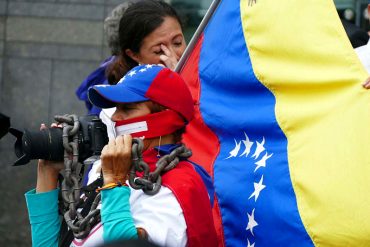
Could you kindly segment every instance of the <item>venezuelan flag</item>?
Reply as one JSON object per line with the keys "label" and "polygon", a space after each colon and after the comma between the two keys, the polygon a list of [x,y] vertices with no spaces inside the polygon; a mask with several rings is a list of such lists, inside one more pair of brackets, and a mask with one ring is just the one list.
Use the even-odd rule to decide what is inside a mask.
{"label": "venezuelan flag", "polygon": [[362,88],[361,84],[368,76],[352,48],[338,17],[333,1],[329,0],[223,0],[207,25],[181,72],[191,88],[197,107],[197,117],[188,127],[185,142],[193,149],[194,161],[204,166],[213,177],[217,199],[214,211],[218,233],[222,239],[220,246],[370,246],[370,92]]}

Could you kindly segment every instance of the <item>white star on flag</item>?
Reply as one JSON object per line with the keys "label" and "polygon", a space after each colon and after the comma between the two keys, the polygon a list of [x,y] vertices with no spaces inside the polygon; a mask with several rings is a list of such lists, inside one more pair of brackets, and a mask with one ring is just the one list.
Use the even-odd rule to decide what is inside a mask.
{"label": "white star on flag", "polygon": [[266,163],[267,159],[269,159],[273,154],[272,152],[269,156],[267,152],[266,152],[264,156],[261,158],[262,159],[258,161],[254,164],[256,164],[256,168],[255,168],[254,172],[261,167],[266,167]]}
{"label": "white star on flag", "polygon": [[247,247],[254,247],[255,243],[251,244],[250,243],[248,238],[247,240],[248,244]]}
{"label": "white star on flag", "polygon": [[246,158],[249,155],[251,147],[253,146],[253,142],[250,142],[249,138],[245,132],[244,131],[245,136],[245,140],[242,140],[243,144],[244,144],[245,148],[244,152],[238,157],[240,157],[244,155],[245,155]]}
{"label": "white star on flag", "polygon": [[265,150],[264,143],[265,145],[265,140],[263,136],[263,139],[261,143],[257,142],[259,141],[256,142],[257,146],[255,152],[252,156],[255,160],[256,159],[259,157],[260,153],[264,151]]}
{"label": "white star on flag", "polygon": [[117,84],[119,84],[123,82],[126,78],[126,76],[125,76],[121,78]]}
{"label": "white star on flag", "polygon": [[151,68],[154,66],[152,64],[148,64],[147,66],[146,64],[146,68],[150,69]]}
{"label": "white star on flag", "polygon": [[254,183],[254,191],[250,196],[248,199],[251,199],[254,195],[255,199],[255,203],[256,202],[258,198],[261,191],[267,186],[263,185],[263,174],[259,182],[258,183]]}
{"label": "white star on flag", "polygon": [[252,235],[254,236],[253,229],[254,227],[258,226],[258,224],[255,220],[254,217],[254,213],[255,209],[253,209],[251,215],[248,214],[248,224],[246,228],[247,231],[250,230]]}
{"label": "white star on flag", "polygon": [[240,149],[241,142],[236,143],[238,142],[234,139],[235,143],[235,148],[231,151],[229,152],[230,156],[225,159],[228,159],[232,157],[236,157]]}
{"label": "white star on flag", "polygon": [[144,72],[148,69],[145,68],[143,68],[138,71],[140,72]]}
{"label": "white star on flag", "polygon": [[131,77],[136,74],[136,71],[134,70],[130,72],[129,71],[128,76],[132,76]]}

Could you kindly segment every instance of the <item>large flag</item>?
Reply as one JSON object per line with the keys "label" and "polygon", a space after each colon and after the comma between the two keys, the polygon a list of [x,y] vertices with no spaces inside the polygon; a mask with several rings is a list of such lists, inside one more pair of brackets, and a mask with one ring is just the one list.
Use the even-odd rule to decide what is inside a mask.
{"label": "large flag", "polygon": [[213,177],[216,194],[215,214],[217,230],[222,239],[221,246],[370,246],[370,92],[362,88],[361,84],[368,76],[355,54],[341,24],[332,0],[223,0],[211,18],[187,61],[180,71],[190,86],[197,105],[197,117],[190,125],[184,141],[193,149],[194,161],[204,166]]}

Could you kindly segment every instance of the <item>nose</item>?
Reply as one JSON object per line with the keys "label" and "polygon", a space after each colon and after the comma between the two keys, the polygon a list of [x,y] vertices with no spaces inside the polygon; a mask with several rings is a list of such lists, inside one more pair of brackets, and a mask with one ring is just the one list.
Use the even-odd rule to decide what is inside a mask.
{"label": "nose", "polygon": [[124,111],[121,110],[117,107],[115,111],[111,117],[111,120],[114,122],[125,120],[126,118]]}
{"label": "nose", "polygon": [[173,53],[178,61],[179,57],[178,52],[177,54],[175,47],[174,49],[173,45],[169,45],[171,46],[168,46],[169,51],[170,49],[170,51],[172,55]]}

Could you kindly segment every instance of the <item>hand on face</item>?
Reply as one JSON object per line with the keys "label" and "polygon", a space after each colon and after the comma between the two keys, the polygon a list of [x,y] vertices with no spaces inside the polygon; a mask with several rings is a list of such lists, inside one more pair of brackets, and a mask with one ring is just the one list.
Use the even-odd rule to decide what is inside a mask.
{"label": "hand on face", "polygon": [[164,52],[162,53],[164,54],[160,55],[160,59],[166,67],[172,69],[170,70],[174,70],[178,62],[178,60],[175,53],[170,50],[169,48],[162,44],[161,45],[161,50]]}
{"label": "hand on face", "polygon": [[104,181],[104,184],[115,183],[119,182],[123,184],[126,182],[127,175],[131,167],[131,155],[132,137],[129,135],[122,135],[124,136],[119,136],[115,139],[111,139],[107,145],[103,149],[101,155],[102,169]]}

